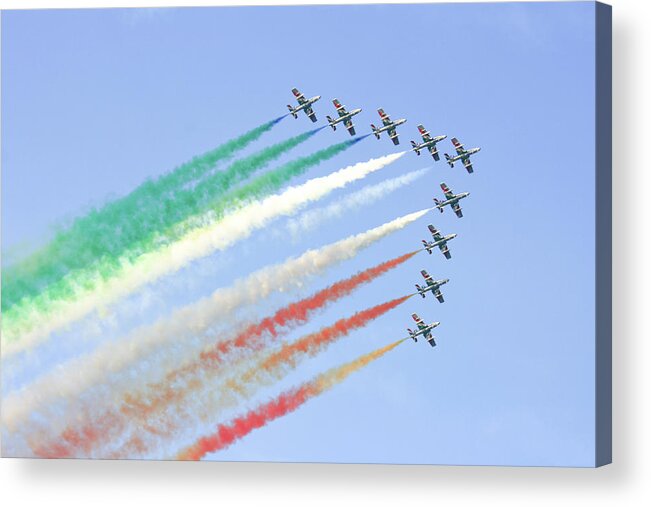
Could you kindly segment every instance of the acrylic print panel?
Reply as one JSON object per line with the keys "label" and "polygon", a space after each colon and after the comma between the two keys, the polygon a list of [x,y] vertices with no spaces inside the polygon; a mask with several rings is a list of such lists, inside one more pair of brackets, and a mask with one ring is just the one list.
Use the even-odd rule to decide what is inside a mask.
{"label": "acrylic print panel", "polygon": [[595,466],[598,441],[596,371],[596,185],[596,3],[579,2],[214,8],[9,11],[2,12],[2,455],[9,457],[575,466]]}

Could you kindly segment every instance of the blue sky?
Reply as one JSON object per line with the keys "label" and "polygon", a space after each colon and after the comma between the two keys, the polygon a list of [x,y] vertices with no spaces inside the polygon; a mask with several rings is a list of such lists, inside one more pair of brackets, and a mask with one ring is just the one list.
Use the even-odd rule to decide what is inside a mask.
{"label": "blue sky", "polygon": [[[251,242],[200,262],[176,276],[188,279],[186,292],[170,295],[159,285],[165,302],[139,318],[150,321],[178,303],[191,301],[252,270],[431,205],[443,180],[455,191],[471,191],[460,220],[450,213],[432,214],[332,270],[303,292],[310,292],[367,267],[418,247],[429,223],[460,236],[451,243],[452,260],[424,253],[335,305],[290,336],[298,337],[355,311],[411,291],[423,267],[435,277],[450,278],[444,304],[416,298],[340,342],[258,397],[259,401],[318,372],[403,336],[415,310],[427,321],[440,320],[437,349],[411,341],[292,414],[255,433],[212,459],[247,460],[592,466],[594,436],[594,3],[449,4],[429,5],[2,12],[2,241],[5,260],[46,240],[54,227],[113,197],[126,194],[146,178],[157,175],[262,122],[284,113],[294,85],[308,95],[324,96],[314,108],[321,123],[334,109],[328,100],[337,97],[350,108],[365,109],[355,120],[361,133],[378,120],[376,108],[409,121],[400,128],[401,148],[417,137],[416,124],[423,123],[432,133],[459,137],[468,147],[481,146],[473,174],[411,154],[350,189],[423,167],[434,167],[424,179],[361,211],[349,220],[326,224],[296,245],[282,242],[263,231]],[[386,138],[369,138],[295,182],[397,150]],[[297,120],[286,118],[248,152],[312,127],[303,115]],[[344,130],[324,130],[278,163],[347,138]],[[288,299],[285,295],[260,305],[260,315]]]}

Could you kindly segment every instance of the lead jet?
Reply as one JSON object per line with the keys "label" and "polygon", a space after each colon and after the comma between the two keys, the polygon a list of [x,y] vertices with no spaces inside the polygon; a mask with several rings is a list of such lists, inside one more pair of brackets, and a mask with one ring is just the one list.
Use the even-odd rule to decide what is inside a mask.
{"label": "lead jet", "polygon": [[466,169],[469,174],[473,172],[472,162],[471,164],[470,156],[482,150],[479,147],[465,150],[461,142],[459,142],[457,138],[452,138],[451,140],[456,150],[457,154],[456,156],[451,156],[445,153],[445,157],[450,167],[454,167],[454,162],[461,160]]}
{"label": "lead jet", "polygon": [[316,116],[311,106],[321,98],[321,96],[316,96],[309,99],[306,99],[302,93],[297,89],[293,87],[292,91],[299,105],[294,107],[288,104],[287,106],[291,114],[294,118],[298,118],[298,112],[303,111],[309,117],[312,122],[316,122],[317,120]]}
{"label": "lead jet", "polygon": [[422,288],[419,284],[415,284],[419,295],[425,298],[427,292],[431,292],[437,298],[440,303],[444,303],[444,298],[442,293],[440,287],[445,284],[449,281],[449,279],[433,280],[431,276],[425,270],[421,270],[421,274],[426,282],[426,286]]}
{"label": "lead jet", "polygon": [[436,198],[433,199],[436,205],[436,207],[442,214],[444,206],[450,205],[454,211],[456,215],[460,218],[463,216],[461,206],[459,205],[459,201],[464,198],[465,198],[471,194],[468,192],[454,194],[445,183],[441,183],[440,186],[443,191],[445,196],[445,200],[441,201]]}
{"label": "lead jet", "polygon": [[419,336],[423,336],[433,348],[437,345],[431,332],[433,329],[440,325],[440,322],[434,322],[430,324],[425,324],[422,320],[415,312],[412,316],[413,320],[415,321],[418,328],[417,330],[413,330],[409,328],[407,328],[410,337],[416,342]]}
{"label": "lead jet", "polygon": [[340,117],[334,119],[329,116],[325,116],[333,130],[336,130],[336,124],[342,122],[343,122],[351,136],[355,136],[355,131],[354,126],[352,121],[352,117],[360,113],[363,110],[360,108],[355,109],[348,112],[345,107],[339,101],[336,97],[333,101],[333,103]]}
{"label": "lead jet", "polygon": [[387,131],[390,138],[393,141],[394,145],[398,145],[399,143],[398,135],[396,131],[396,127],[406,122],[406,119],[400,119],[393,122],[381,107],[378,111],[384,125],[380,128],[378,128],[373,124],[371,124],[372,129],[373,133],[377,139],[380,139],[380,133]]}
{"label": "lead jet", "polygon": [[438,247],[444,255],[446,259],[450,259],[451,257],[447,244],[450,240],[454,239],[458,234],[450,234],[446,236],[441,235],[441,234],[431,223],[428,227],[434,240],[429,242],[425,240],[422,240],[423,245],[425,250],[431,255],[432,253],[432,249]]}
{"label": "lead jet", "polygon": [[418,145],[415,141],[411,141],[413,148],[417,155],[420,155],[420,151],[427,148],[432,155],[435,161],[439,161],[440,159],[439,153],[436,144],[444,139],[448,136],[443,135],[432,137],[422,124],[420,124],[417,126],[422,138],[423,142]]}

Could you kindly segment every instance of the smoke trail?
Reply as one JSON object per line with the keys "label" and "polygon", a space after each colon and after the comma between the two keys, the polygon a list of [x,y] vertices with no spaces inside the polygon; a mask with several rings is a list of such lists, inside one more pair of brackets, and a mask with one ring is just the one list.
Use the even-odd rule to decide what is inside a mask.
{"label": "smoke trail", "polygon": [[[218,205],[221,211],[231,204],[240,207],[229,214],[219,211],[205,226],[191,229],[178,241],[152,252],[142,255],[133,263],[125,263],[120,276],[104,281],[93,291],[86,289],[87,284],[80,284],[80,289],[71,301],[57,301],[50,305],[50,311],[26,313],[21,320],[32,331],[21,335],[20,341],[8,341],[3,349],[3,354],[10,354],[30,346],[44,339],[52,332],[90,313],[97,308],[103,308],[145,285],[178,270],[193,261],[229,247],[280,217],[294,214],[311,202],[318,200],[331,192],[382,168],[400,158],[404,152],[381,157],[347,167],[323,177],[313,179],[301,185],[289,188],[280,194],[272,195],[260,201],[243,201],[266,195],[283,186],[285,182],[315,165],[333,156],[360,140],[353,140],[340,143],[284,165],[257,178],[250,183],[232,192]],[[5,334],[15,331],[15,326],[6,325]]]}
{"label": "smoke trail", "polygon": [[[308,297],[287,305],[261,321],[247,326],[232,338],[217,342],[197,356],[193,361],[168,373],[163,381],[148,385],[146,391],[138,395],[128,394],[104,413],[98,416],[87,415],[84,419],[92,421],[82,424],[77,423],[63,431],[56,445],[41,453],[47,456],[73,456],[81,450],[86,456],[97,443],[117,437],[125,428],[129,420],[136,418],[141,420],[184,398],[204,385],[220,373],[221,364],[226,358],[230,366],[281,336],[295,327],[308,321],[313,313],[324,308],[328,303],[333,302],[349,294],[361,285],[369,282],[404,263],[415,255],[417,251],[408,253],[384,262],[331,285]],[[184,380],[183,389],[178,383]],[[232,357],[239,350],[239,356]]]}
{"label": "smoke trail", "polygon": [[[340,319],[332,325],[305,336],[294,342],[284,344],[277,350],[266,354],[261,358],[249,362],[250,366],[246,371],[234,375],[227,379],[219,390],[210,385],[200,396],[193,392],[193,396],[188,395],[197,388],[199,381],[191,382],[189,388],[177,386],[178,390],[183,390],[182,396],[189,401],[185,406],[178,407],[180,414],[173,417],[168,413],[166,417],[154,416],[152,423],[156,424],[154,434],[146,440],[143,434],[136,434],[122,446],[116,457],[133,457],[137,455],[144,456],[148,447],[154,445],[154,440],[161,438],[165,439],[185,428],[193,427],[200,422],[205,422],[223,411],[251,398],[261,388],[285,377],[290,371],[295,369],[300,361],[308,357],[313,357],[323,351],[326,347],[355,330],[363,327],[403,303],[414,295],[407,295],[375,306],[356,313],[349,317]],[[139,429],[151,431],[153,424],[145,418],[139,417]]]}
{"label": "smoke trail", "polygon": [[430,169],[421,169],[366,187],[322,208],[306,211],[298,217],[288,221],[287,227],[294,240],[300,239],[305,231],[312,230],[322,223],[327,220],[339,218],[363,205],[367,205],[412,182],[426,174]]}
{"label": "smoke trail", "polygon": [[198,460],[210,453],[225,449],[236,441],[244,437],[256,429],[260,428],[272,421],[294,411],[309,400],[319,395],[345,380],[349,376],[389,352],[406,340],[402,339],[363,356],[353,361],[327,371],[312,380],[285,392],[243,415],[234,419],[230,422],[218,425],[215,432],[211,435],[199,439],[196,443],[179,453],[176,458],[180,460]]}
{"label": "smoke trail", "polygon": [[[140,206],[138,210],[130,209],[131,215],[127,218],[120,207],[117,214],[103,216],[96,220],[88,220],[83,229],[83,236],[70,239],[75,243],[65,246],[69,256],[50,266],[58,273],[71,272],[44,288],[43,292],[31,298],[25,298],[4,312],[2,343],[9,344],[37,325],[33,315],[36,308],[43,319],[56,312],[56,303],[74,299],[79,288],[85,293],[93,290],[96,285],[119,274],[126,263],[131,265],[143,254],[163,247],[179,237],[183,231],[174,234],[173,226],[197,214],[204,212],[232,187],[315,134],[319,128],[278,143],[235,162],[226,170],[215,174],[191,188],[178,188],[169,190],[150,206]],[[260,186],[251,189],[252,184],[229,194],[227,201],[232,207],[234,198],[247,190],[254,191]],[[267,182],[268,175],[260,179]],[[52,268],[45,271],[52,275]]]}
{"label": "smoke trail", "polygon": [[[88,387],[105,380],[111,375],[156,349],[166,344],[203,333],[218,319],[224,322],[228,321],[236,309],[253,304],[278,291],[286,292],[304,285],[307,280],[322,273],[331,266],[356,256],[360,250],[401,229],[429,212],[429,208],[400,217],[377,227],[314,250],[309,250],[297,258],[290,258],[281,264],[265,267],[235,282],[229,287],[218,289],[212,295],[193,304],[177,310],[170,316],[150,326],[143,326],[121,340],[104,344],[90,354],[72,360],[17,391],[9,394],[3,399],[2,416],[8,430],[13,431],[33,412],[43,405],[60,398],[73,400]],[[187,346],[168,360],[174,364],[182,363],[195,352]]]}
{"label": "smoke trail", "polygon": [[[58,232],[51,242],[25,259],[3,270],[2,283],[2,308],[3,312],[24,298],[33,297],[47,285],[63,277],[68,270],[88,261],[87,257],[100,254],[113,248],[113,244],[104,240],[107,233],[116,238],[116,232],[129,225],[137,214],[160,211],[160,200],[169,194],[179,191],[188,183],[204,176],[214,167],[217,162],[227,160],[259,138],[284,117],[280,117],[263,124],[182,165],[174,170],[153,180],[146,181],[126,196],[105,205],[75,220],[69,229]],[[93,245],[103,245],[100,251]]]}

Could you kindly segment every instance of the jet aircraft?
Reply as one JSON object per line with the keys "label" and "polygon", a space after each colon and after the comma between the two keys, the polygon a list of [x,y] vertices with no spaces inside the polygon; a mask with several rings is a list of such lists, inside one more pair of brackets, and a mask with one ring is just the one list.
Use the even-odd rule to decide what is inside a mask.
{"label": "jet aircraft", "polygon": [[441,201],[436,198],[433,199],[436,205],[436,207],[442,214],[444,206],[450,205],[454,211],[456,215],[460,218],[463,216],[461,207],[459,203],[460,200],[470,195],[469,192],[454,194],[444,182],[439,185],[443,191],[445,196],[445,200]]}
{"label": "jet aircraft", "polygon": [[445,157],[450,167],[454,167],[454,162],[461,160],[466,169],[469,174],[473,172],[472,162],[471,164],[470,156],[480,151],[482,149],[478,147],[467,150],[463,148],[463,144],[459,142],[457,138],[452,138],[451,140],[456,150],[457,155],[451,156],[445,153]]}
{"label": "jet aircraft", "polygon": [[302,93],[297,89],[293,87],[292,92],[297,100],[299,105],[295,107],[288,105],[287,106],[291,114],[294,118],[298,118],[298,112],[303,111],[309,117],[312,122],[316,122],[317,120],[316,116],[311,106],[321,98],[321,96],[316,96],[309,99],[306,99]]}
{"label": "jet aircraft", "polygon": [[352,121],[352,117],[360,113],[363,110],[360,108],[355,109],[348,112],[345,107],[345,106],[341,104],[339,100],[335,98],[333,101],[333,103],[340,117],[334,119],[329,116],[325,116],[333,130],[336,130],[336,124],[342,122],[343,122],[351,136],[355,136],[355,131],[354,126]]}
{"label": "jet aircraft", "polygon": [[423,142],[419,144],[414,141],[411,141],[413,148],[417,155],[420,155],[420,151],[427,148],[435,160],[439,162],[440,158],[439,153],[436,144],[444,139],[448,136],[443,135],[432,137],[422,124],[418,124],[418,129],[422,137]]}
{"label": "jet aircraft", "polygon": [[450,234],[446,236],[442,236],[440,232],[431,224],[428,227],[434,240],[429,242],[425,240],[422,240],[423,245],[425,250],[430,254],[432,254],[432,248],[438,247],[444,255],[446,259],[450,259],[451,257],[447,244],[450,240],[454,239],[458,234]]}
{"label": "jet aircraft", "polygon": [[378,111],[383,123],[382,127],[378,128],[373,124],[371,124],[372,129],[373,133],[377,139],[380,139],[380,133],[387,131],[390,138],[393,141],[394,145],[398,145],[399,143],[398,135],[396,131],[396,127],[406,122],[406,119],[400,119],[393,122],[381,107]]}
{"label": "jet aircraft", "polygon": [[440,303],[444,303],[444,298],[442,293],[440,287],[445,284],[449,281],[449,279],[433,280],[431,276],[425,270],[421,270],[421,273],[424,278],[426,282],[426,286],[422,288],[419,284],[415,284],[419,295],[420,294],[424,299],[427,292],[431,292],[437,298]]}
{"label": "jet aircraft", "polygon": [[433,348],[437,345],[431,332],[433,329],[440,325],[440,322],[434,322],[430,324],[425,324],[422,320],[415,312],[412,316],[413,320],[415,321],[418,328],[417,330],[413,330],[409,328],[407,328],[410,337],[416,342],[419,336],[423,336]]}

